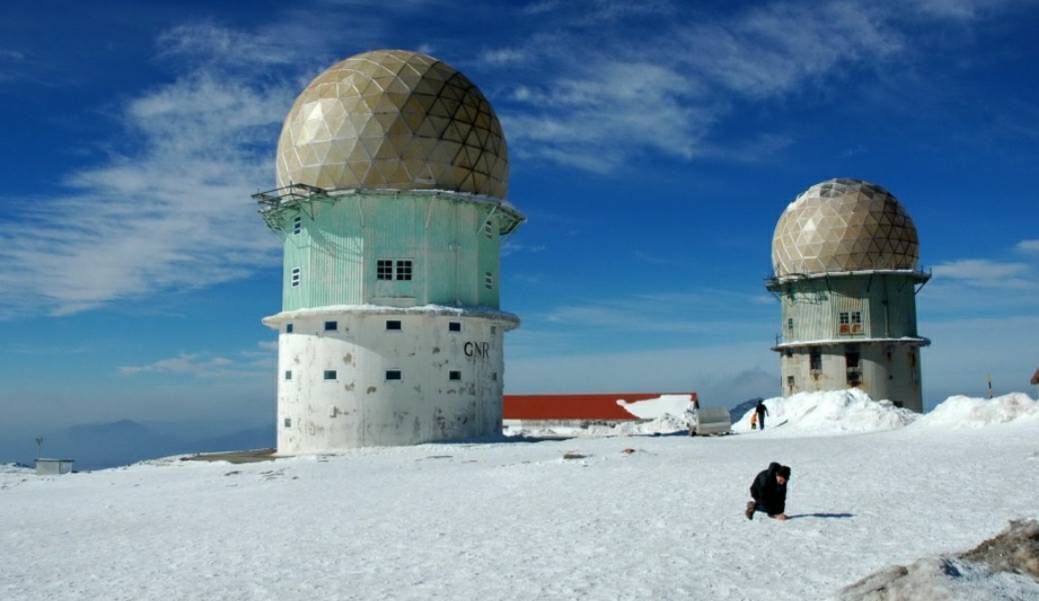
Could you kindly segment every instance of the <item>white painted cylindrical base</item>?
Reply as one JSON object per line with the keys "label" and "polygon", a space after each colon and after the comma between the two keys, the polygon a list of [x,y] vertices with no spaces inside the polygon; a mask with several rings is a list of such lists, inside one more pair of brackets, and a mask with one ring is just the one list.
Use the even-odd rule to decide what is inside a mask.
{"label": "white painted cylindrical base", "polygon": [[263,320],[279,330],[277,453],[282,454],[314,453],[366,446],[387,446],[488,437],[501,433],[503,364],[503,333],[519,322],[510,314],[414,309],[396,311],[379,308],[338,310],[330,308],[283,313]]}

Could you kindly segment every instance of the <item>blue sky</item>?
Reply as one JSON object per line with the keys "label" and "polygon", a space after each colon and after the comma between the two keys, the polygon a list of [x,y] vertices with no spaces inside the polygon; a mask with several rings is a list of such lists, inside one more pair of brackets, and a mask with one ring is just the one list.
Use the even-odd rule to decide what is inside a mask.
{"label": "blue sky", "polygon": [[902,200],[920,229],[923,263],[936,277],[919,295],[920,332],[935,342],[922,353],[927,406],[953,393],[981,394],[990,373],[998,391],[1022,390],[1039,361],[1039,232],[1035,178],[1039,161],[1039,6],[1034,2],[947,0],[883,2],[538,2],[524,3],[326,1],[309,3],[7,2],[0,9],[0,178],[0,323],[1,437],[77,423],[124,418],[249,426],[274,419],[274,337],[258,320],[280,309],[278,239],[264,229],[249,194],[273,187],[273,155],[281,120],[305,82],[336,60],[377,47],[428,51],[467,73],[489,96],[505,126],[512,164],[510,200],[530,217],[504,250],[503,308],[521,315],[525,325],[508,337],[507,391],[699,390],[708,402],[731,403],[778,389],[778,360],[768,349],[778,328],[778,305],[765,293],[773,226],[788,202],[811,184],[832,177],[858,177],[882,184]]}

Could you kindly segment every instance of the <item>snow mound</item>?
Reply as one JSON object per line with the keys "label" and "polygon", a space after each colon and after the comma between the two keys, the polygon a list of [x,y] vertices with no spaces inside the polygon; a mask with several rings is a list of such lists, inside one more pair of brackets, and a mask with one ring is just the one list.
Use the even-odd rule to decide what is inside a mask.
{"label": "snow mound", "polygon": [[1022,420],[1039,421],[1039,402],[1022,393],[1012,393],[990,399],[975,398],[959,395],[950,397],[918,420],[916,427],[943,429],[978,428],[996,424]]}
{"label": "snow mound", "polygon": [[[777,397],[763,401],[769,413],[766,418],[766,429],[801,434],[834,434],[872,432],[902,428],[917,419],[918,415],[910,410],[897,407],[888,400],[875,401],[859,389],[805,393],[800,393],[787,397]],[[733,427],[734,432],[751,432],[750,421],[755,410],[751,409]]]}
{"label": "snow mound", "polygon": [[26,466],[10,463],[0,463],[0,474],[17,474],[21,475],[34,473],[34,469]]}
{"label": "snow mound", "polygon": [[952,601],[972,601],[1039,598],[1039,522],[1032,520],[1013,520],[1007,529],[968,552],[953,556],[941,556],[922,559],[907,566],[892,566],[881,570],[843,589],[838,596],[839,601],[913,601],[923,599],[944,599]]}

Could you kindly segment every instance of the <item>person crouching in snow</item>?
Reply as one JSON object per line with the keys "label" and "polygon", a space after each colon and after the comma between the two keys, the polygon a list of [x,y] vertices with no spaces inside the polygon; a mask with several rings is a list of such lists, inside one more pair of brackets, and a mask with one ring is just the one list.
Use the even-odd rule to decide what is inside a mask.
{"label": "person crouching in snow", "polygon": [[790,468],[773,461],[768,468],[757,475],[749,489],[753,500],[747,503],[745,514],[748,519],[753,519],[754,512],[759,511],[766,513],[770,517],[781,521],[786,520],[785,509],[786,488],[791,472]]}

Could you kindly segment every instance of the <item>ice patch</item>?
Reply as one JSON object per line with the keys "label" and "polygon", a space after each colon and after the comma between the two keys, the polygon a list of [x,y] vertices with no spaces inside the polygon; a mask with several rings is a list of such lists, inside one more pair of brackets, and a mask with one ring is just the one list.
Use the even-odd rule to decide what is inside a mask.
{"label": "ice patch", "polygon": [[996,424],[1018,421],[1039,421],[1039,402],[1022,393],[1012,393],[990,399],[975,398],[959,395],[950,397],[919,419],[915,427],[943,429],[978,428]]}

